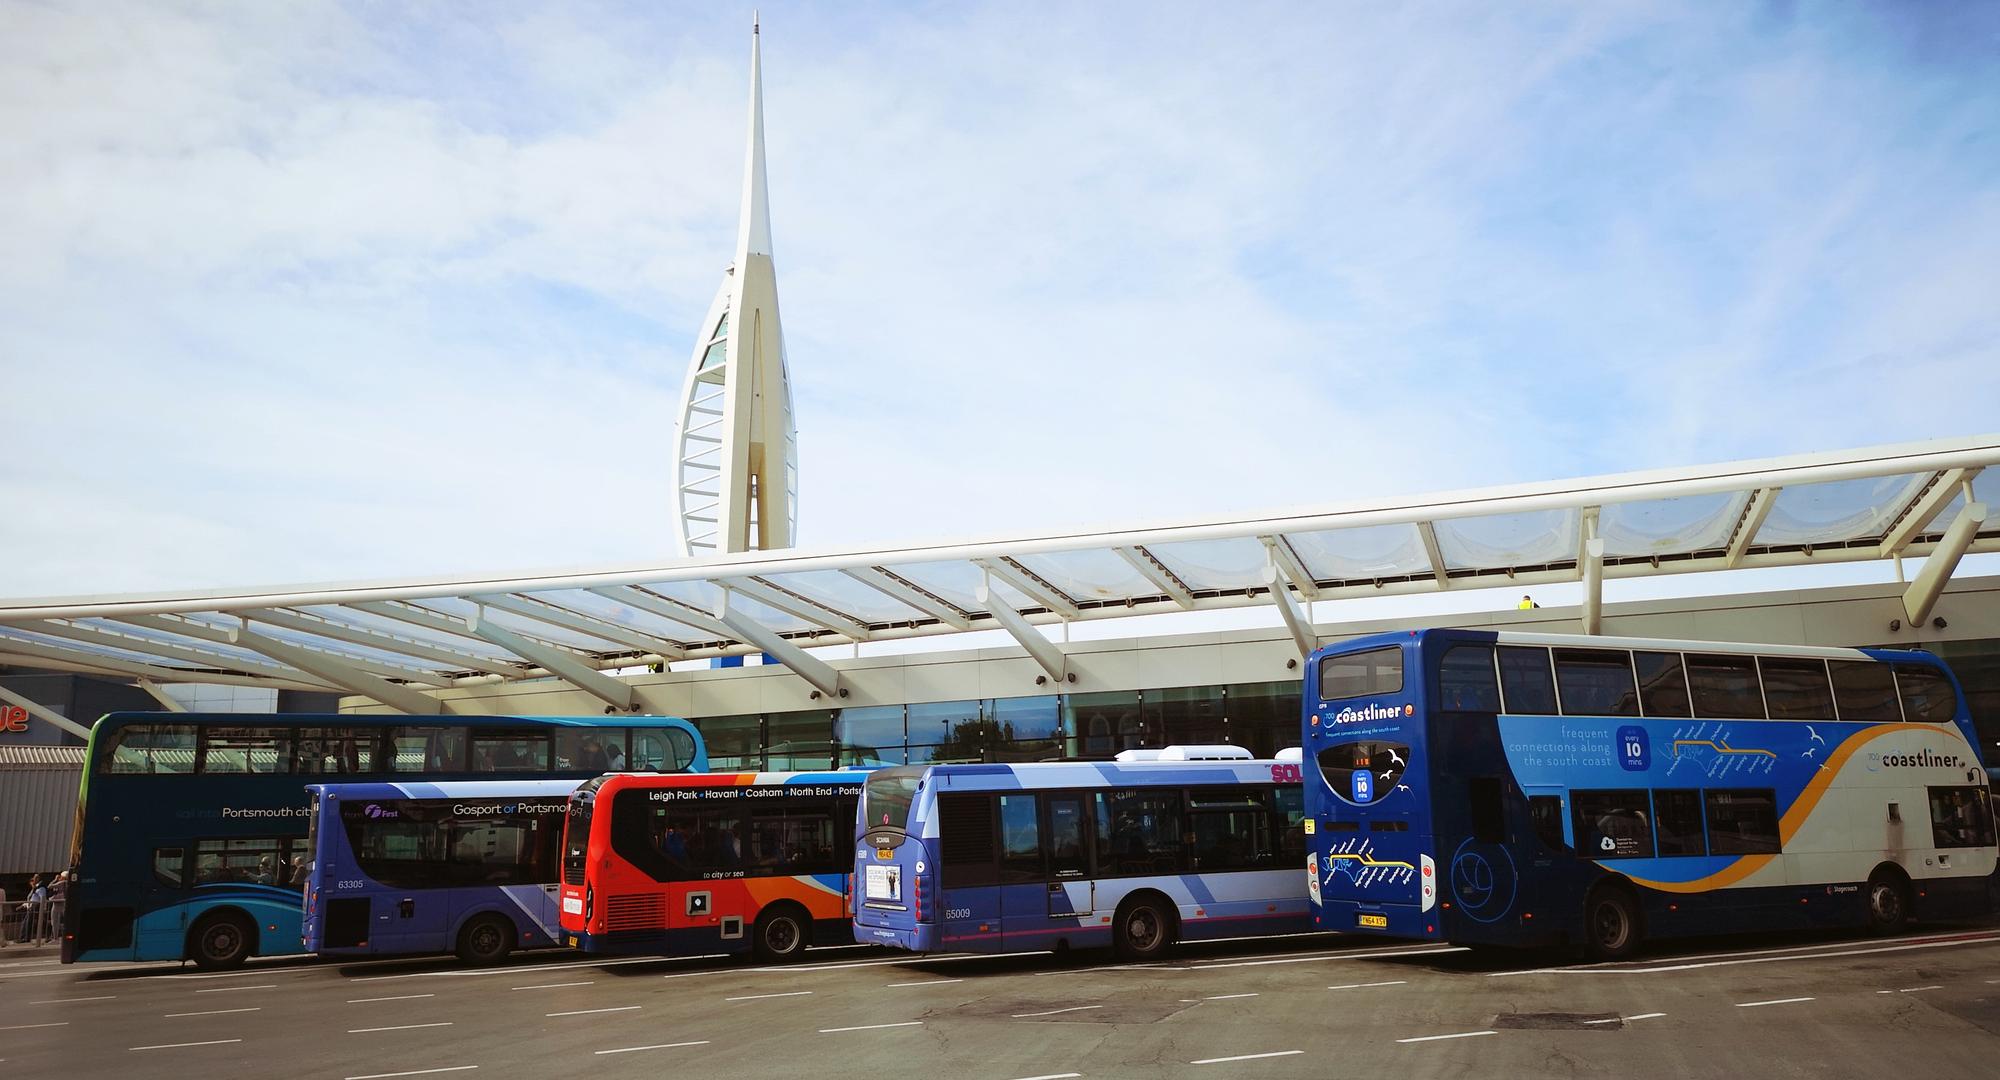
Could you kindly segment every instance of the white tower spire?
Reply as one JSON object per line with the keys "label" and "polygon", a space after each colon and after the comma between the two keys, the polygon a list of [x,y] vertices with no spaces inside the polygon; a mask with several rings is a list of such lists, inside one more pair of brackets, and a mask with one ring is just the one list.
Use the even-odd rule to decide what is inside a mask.
{"label": "white tower spire", "polygon": [[787,547],[794,543],[797,495],[796,435],[777,298],[765,174],[759,26],[753,14],[749,131],[735,261],[726,273],[697,339],[682,399],[676,442],[676,502],[679,543],[684,554],[699,555]]}

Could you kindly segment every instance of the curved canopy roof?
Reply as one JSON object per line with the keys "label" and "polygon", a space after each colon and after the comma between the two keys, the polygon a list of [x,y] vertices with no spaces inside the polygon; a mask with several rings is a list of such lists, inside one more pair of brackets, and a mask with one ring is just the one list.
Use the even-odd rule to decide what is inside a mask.
{"label": "curved canopy roof", "polygon": [[359,693],[411,712],[439,710],[422,688],[557,675],[624,709],[635,705],[629,687],[601,671],[669,660],[761,651],[772,654],[830,695],[838,694],[838,673],[798,647],[1005,628],[1059,678],[1060,652],[1029,624],[1276,603],[1304,645],[1297,601],[1585,581],[1587,629],[1601,579],[1882,559],[1942,552],[1943,575],[1967,551],[2000,551],[2000,525],[1983,514],[2000,490],[2000,434],[1758,461],[1337,504],[1265,515],[1156,523],[1109,530],[870,549],[778,550],[632,566],[506,576],[243,588],[207,592],[0,601],[0,663],[176,681],[230,683]]}

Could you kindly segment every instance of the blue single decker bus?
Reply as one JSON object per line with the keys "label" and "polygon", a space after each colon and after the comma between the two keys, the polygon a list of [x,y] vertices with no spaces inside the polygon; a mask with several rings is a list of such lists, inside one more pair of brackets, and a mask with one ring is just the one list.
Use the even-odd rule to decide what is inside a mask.
{"label": "blue single decker bus", "polygon": [[189,960],[209,969],[235,966],[250,956],[301,952],[301,894],[311,864],[306,844],[310,809],[306,785],[316,782],[571,778],[579,781],[612,770],[705,771],[708,757],[698,730],[685,720],[659,717],[561,717],[148,713],[111,713],[98,722],[89,741],[73,844],[75,880],[66,903],[63,962]]}
{"label": "blue single decker bus", "polygon": [[1644,938],[1836,925],[1894,931],[1910,919],[1967,916],[1983,911],[1997,858],[1990,793],[1967,708],[1948,669],[1929,653],[1429,629],[1359,638],[1314,652],[1304,687],[1305,789],[1313,918],[1322,929],[1502,946],[1566,945],[1605,960],[1630,954]]}
{"label": "blue single decker bus", "polygon": [[561,836],[568,797],[582,781],[573,780],[420,782],[307,785],[311,811],[302,932],[305,950],[329,957],[454,952],[468,964],[495,964],[517,949],[560,945],[559,892]]}
{"label": "blue single decker bus", "polygon": [[872,773],[864,786],[860,840],[854,857],[855,939],[914,951],[1011,952],[1111,946],[1128,960],[1157,957],[1174,942],[1308,931],[1305,881],[1298,871],[1305,854],[1297,758],[1258,761],[1236,745],[1124,751],[1117,761],[1026,764],[947,764],[890,768]]}

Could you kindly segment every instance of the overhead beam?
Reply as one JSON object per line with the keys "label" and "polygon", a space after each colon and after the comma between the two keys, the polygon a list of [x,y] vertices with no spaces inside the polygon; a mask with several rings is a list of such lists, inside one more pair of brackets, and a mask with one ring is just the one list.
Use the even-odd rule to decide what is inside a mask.
{"label": "overhead beam", "polygon": [[999,580],[1028,598],[1037,605],[1053,612],[1066,620],[1073,620],[1079,617],[1079,608],[1071,599],[1000,557],[972,559],[972,563],[982,569],[993,579]]}
{"label": "overhead beam", "polygon": [[1987,518],[1988,509],[1985,503],[1970,502],[1960,511],[1907,590],[1903,600],[1905,612],[1912,628],[1920,627],[1929,617],[1953,572]]}
{"label": "overhead beam", "polygon": [[1891,558],[1900,554],[1905,546],[1926,527],[1963,487],[1982,471],[1977,468],[1953,468],[1938,473],[1933,483],[1908,506],[1885,536],[1877,554],[1883,558]]}
{"label": "overhead beam", "polygon": [[633,711],[636,698],[630,686],[591,667],[576,657],[554,646],[531,640],[484,618],[483,609],[468,622],[468,629],[481,639],[522,657],[621,711]]}
{"label": "overhead beam", "polygon": [[146,678],[137,679],[137,685],[151,696],[166,710],[172,712],[186,712],[185,706],[177,699],[166,693],[158,683]]}
{"label": "overhead beam", "polygon": [[400,654],[448,666],[453,670],[473,670],[510,678],[521,678],[527,673],[519,666],[476,655],[458,652],[291,612],[274,609],[253,609],[236,612],[244,618],[300,632]]}
{"label": "overhead beam", "polygon": [[680,644],[613,624],[597,618],[511,594],[480,594],[466,597],[471,602],[626,646],[644,653],[653,653],[677,659],[683,652]]}
{"label": "overhead beam", "polygon": [[137,678],[144,677],[163,682],[195,683],[322,692],[334,688],[315,679],[295,678],[282,679],[258,677],[228,672],[214,672],[181,668],[171,668],[44,646],[16,639],[0,638],[0,663],[90,674],[114,674]]}
{"label": "overhead beam", "polygon": [[1015,610],[1004,596],[998,595],[989,583],[977,587],[976,597],[989,613],[1030,655],[1047,674],[1048,678],[1061,682],[1066,678],[1066,658],[1060,648],[1043,635]]}
{"label": "overhead beam", "polygon": [[1416,524],[1434,576],[1440,589],[1447,589],[1451,584],[1446,564],[1436,534],[1433,522],[1426,520]]}
{"label": "overhead beam", "polygon": [[1765,487],[1753,491],[1737,531],[1731,540],[1724,562],[1726,568],[1735,569],[1741,562],[1769,514],[1782,488],[1778,487]]}
{"label": "overhead beam", "polygon": [[116,615],[107,617],[107,621],[113,621],[167,633],[220,643],[228,643],[228,629],[186,619],[155,615]]}
{"label": "overhead beam", "polygon": [[587,591],[605,598],[688,626],[725,639],[736,640],[735,631],[709,615],[672,600],[664,599],[629,586],[590,587]]}
{"label": "overhead beam", "polygon": [[845,697],[847,692],[839,686],[839,674],[834,668],[732,606],[733,592],[725,587],[720,603],[714,613],[716,618],[730,628],[739,639],[757,647],[768,655],[777,659],[820,693],[830,697]]}
{"label": "overhead beam", "polygon": [[900,578],[875,567],[856,567],[842,570],[843,574],[925,614],[961,632],[971,630],[971,620],[963,613]]}
{"label": "overhead beam", "polygon": [[1267,563],[1262,573],[1271,601],[1276,605],[1287,628],[1293,637],[1303,660],[1317,648],[1317,638],[1309,619],[1287,585],[1284,574],[1275,561]]}
{"label": "overhead beam", "polygon": [[315,682],[308,673],[279,664],[218,653],[171,643],[122,635],[93,628],[61,623],[49,622],[25,625],[21,628],[38,633],[96,645],[238,671],[248,674],[262,674]]}
{"label": "overhead beam", "polygon": [[1142,546],[1112,548],[1115,553],[1151,584],[1184,610],[1192,610],[1195,606],[1195,600],[1190,590],[1170,571]]}
{"label": "overhead beam", "polygon": [[87,740],[90,736],[90,729],[33,700],[0,685],[0,699],[19,707],[44,720],[62,729]]}
{"label": "overhead beam", "polygon": [[792,615],[814,625],[840,633],[855,641],[867,641],[873,636],[865,624],[795,596],[766,582],[750,578],[729,578],[716,582],[721,586],[747,598]]}
{"label": "overhead beam", "polygon": [[1284,571],[1294,589],[1308,601],[1320,599],[1318,584],[1282,534],[1268,534],[1257,537],[1265,546],[1272,561]]}
{"label": "overhead beam", "polygon": [[1582,632],[1587,635],[1599,635],[1602,628],[1602,601],[1603,565],[1605,542],[1602,538],[1592,537],[1585,542],[1582,566],[1583,597],[1581,608]]}
{"label": "overhead beam", "polygon": [[356,601],[343,603],[341,606],[377,615],[381,617],[473,640],[483,640],[471,632],[465,622],[456,617],[449,616],[402,601]]}
{"label": "overhead beam", "polygon": [[230,633],[231,643],[253,650],[355,694],[370,698],[400,712],[415,715],[435,715],[445,711],[439,699],[377,677],[340,658],[274,639],[250,630],[247,625]]}

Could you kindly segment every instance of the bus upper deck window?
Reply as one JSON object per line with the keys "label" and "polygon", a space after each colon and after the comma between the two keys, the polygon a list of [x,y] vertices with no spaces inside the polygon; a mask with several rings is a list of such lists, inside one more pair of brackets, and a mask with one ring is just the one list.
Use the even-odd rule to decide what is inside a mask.
{"label": "bus upper deck window", "polygon": [[1319,668],[1319,695],[1324,700],[1396,693],[1403,689],[1403,660],[1401,647],[1394,645],[1355,653],[1330,655],[1321,660]]}
{"label": "bus upper deck window", "polygon": [[1549,650],[1541,647],[1503,646],[1497,650],[1505,710],[1511,714],[1555,715],[1557,708]]}
{"label": "bus upper deck window", "polygon": [[1928,666],[1913,664],[1895,664],[1894,670],[1902,701],[1905,719],[1915,722],[1950,723],[1955,715],[1957,702],[1950,681],[1942,672]]}
{"label": "bus upper deck window", "polygon": [[1439,690],[1438,707],[1447,711],[1480,712],[1500,712],[1500,696],[1495,674],[1491,646],[1462,644],[1448,649],[1439,662]]}

